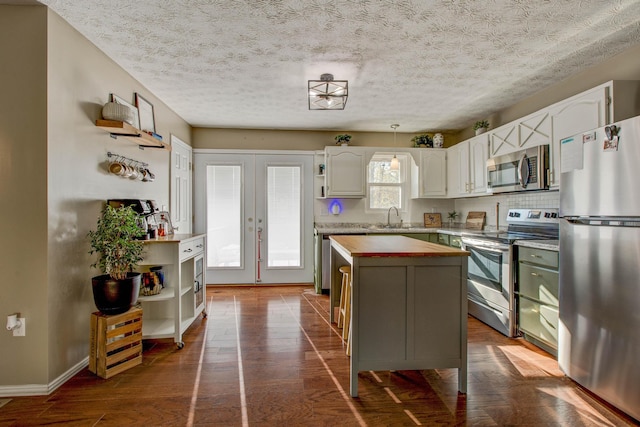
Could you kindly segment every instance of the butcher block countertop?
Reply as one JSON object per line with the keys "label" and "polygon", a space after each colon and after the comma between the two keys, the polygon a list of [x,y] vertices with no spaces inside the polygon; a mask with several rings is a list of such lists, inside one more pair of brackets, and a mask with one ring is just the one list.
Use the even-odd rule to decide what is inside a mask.
{"label": "butcher block countertop", "polygon": [[403,236],[394,235],[390,236],[380,235],[333,235],[329,238],[334,242],[339,245],[353,257],[452,257],[469,256],[469,252],[455,248],[427,242]]}

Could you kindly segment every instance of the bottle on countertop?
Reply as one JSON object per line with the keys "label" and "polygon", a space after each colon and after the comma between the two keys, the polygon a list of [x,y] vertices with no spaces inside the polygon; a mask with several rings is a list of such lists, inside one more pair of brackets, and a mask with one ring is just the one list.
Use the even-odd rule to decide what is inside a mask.
{"label": "bottle on countertop", "polygon": [[164,215],[165,214],[161,214],[158,226],[158,236],[166,236],[167,234],[168,226],[168,222]]}

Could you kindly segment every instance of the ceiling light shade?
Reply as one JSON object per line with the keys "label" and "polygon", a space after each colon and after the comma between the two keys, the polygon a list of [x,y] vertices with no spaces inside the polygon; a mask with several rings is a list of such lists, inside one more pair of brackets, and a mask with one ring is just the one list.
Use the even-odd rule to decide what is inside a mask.
{"label": "ceiling light shade", "polygon": [[390,169],[393,170],[399,170],[399,160],[394,153],[394,156],[391,161],[390,165]]}
{"label": "ceiling light shade", "polygon": [[[390,169],[393,170],[399,170],[399,160],[394,152],[394,156],[391,161],[390,165]],[[391,127],[394,131],[394,149],[396,145],[396,132],[397,128],[401,125],[397,124],[392,124]]]}
{"label": "ceiling light shade", "polygon": [[348,80],[334,80],[332,74],[321,74],[320,80],[308,80],[308,87],[309,110],[344,110],[348,96]]}

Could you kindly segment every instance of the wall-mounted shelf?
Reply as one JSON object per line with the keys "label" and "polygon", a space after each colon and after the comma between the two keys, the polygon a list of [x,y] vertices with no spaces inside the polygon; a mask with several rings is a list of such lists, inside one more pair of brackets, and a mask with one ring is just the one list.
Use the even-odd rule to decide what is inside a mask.
{"label": "wall-mounted shelf", "polygon": [[142,148],[155,148],[171,150],[171,146],[132,126],[125,122],[120,121],[104,120],[98,119],[95,126],[99,127],[109,133],[113,138],[122,137],[126,140]]}

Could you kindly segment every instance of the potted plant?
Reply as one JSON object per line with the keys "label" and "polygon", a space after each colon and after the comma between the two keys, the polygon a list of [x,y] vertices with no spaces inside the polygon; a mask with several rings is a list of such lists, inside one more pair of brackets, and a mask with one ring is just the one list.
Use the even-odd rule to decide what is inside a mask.
{"label": "potted plant", "polygon": [[136,304],[140,288],[141,273],[133,272],[133,268],[143,259],[143,242],[139,239],[144,233],[138,222],[138,214],[129,206],[122,206],[117,208],[107,205],[97,223],[97,229],[88,233],[91,247],[90,254],[98,253],[98,259],[90,267],[98,267],[104,274],[92,278],[92,285],[95,305],[100,311],[106,314],[119,314],[127,311],[132,305]]}
{"label": "potted plant", "polygon": [[448,211],[448,216],[449,226],[452,227],[453,227],[455,219],[459,216],[459,213],[454,210],[455,211],[449,212]]}
{"label": "potted plant", "polygon": [[413,141],[414,147],[429,147],[429,148],[433,147],[433,141],[432,137],[427,134],[423,134],[415,136],[411,139],[412,143]]}
{"label": "potted plant", "polygon": [[478,121],[474,124],[473,128],[475,132],[476,135],[486,132],[489,127],[489,122],[485,120],[481,120],[483,121]]}
{"label": "potted plant", "polygon": [[348,145],[349,142],[351,138],[351,135],[347,134],[340,134],[335,136],[336,145]]}

